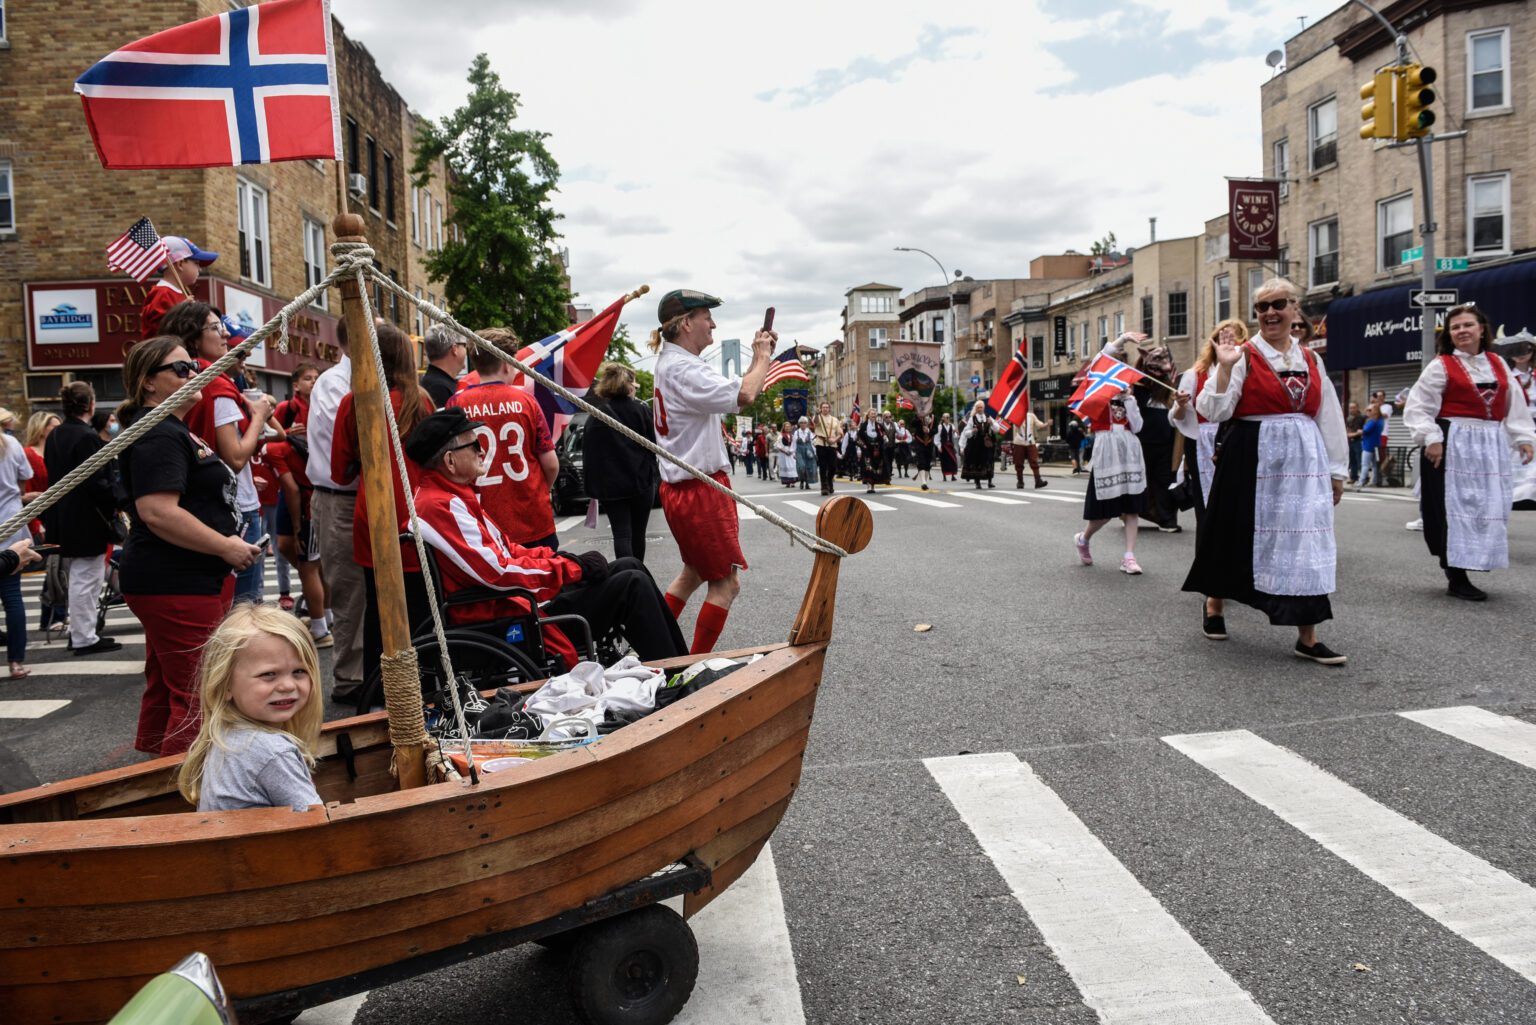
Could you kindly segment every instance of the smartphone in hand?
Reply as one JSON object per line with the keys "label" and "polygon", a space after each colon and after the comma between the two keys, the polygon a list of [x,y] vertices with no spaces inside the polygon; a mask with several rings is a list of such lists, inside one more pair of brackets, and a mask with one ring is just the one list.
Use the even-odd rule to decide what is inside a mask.
{"label": "smartphone in hand", "polygon": [[770,306],[766,310],[762,328],[761,331],[772,331],[776,311],[775,307]]}

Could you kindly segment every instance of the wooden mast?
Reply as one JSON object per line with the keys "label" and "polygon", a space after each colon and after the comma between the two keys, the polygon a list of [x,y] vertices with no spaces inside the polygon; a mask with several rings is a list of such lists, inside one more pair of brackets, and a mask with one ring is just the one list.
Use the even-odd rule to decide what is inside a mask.
{"label": "wooden mast", "polygon": [[[394,462],[386,412],[387,386],[379,378],[374,360],[374,347],[356,278],[346,277],[339,284],[351,358],[351,375],[362,467],[362,485],[367,505],[367,523],[373,556],[383,654],[387,660],[411,648],[393,484]],[[400,788],[420,787],[426,783],[425,750],[415,746],[396,747],[394,753]],[[343,210],[331,225],[338,242],[366,243],[364,220],[358,215]],[[393,719],[401,710],[388,707],[386,688],[386,711]]]}

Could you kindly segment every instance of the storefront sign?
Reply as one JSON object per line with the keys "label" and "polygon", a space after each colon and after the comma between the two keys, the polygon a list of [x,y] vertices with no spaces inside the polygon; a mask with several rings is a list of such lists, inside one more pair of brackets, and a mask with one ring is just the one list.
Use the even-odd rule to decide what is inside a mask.
{"label": "storefront sign", "polygon": [[1059,358],[1068,355],[1067,340],[1067,318],[1061,315],[1053,317],[1054,347],[1054,355]]}
{"label": "storefront sign", "polygon": [[1229,258],[1235,260],[1270,260],[1279,258],[1279,181],[1245,181],[1229,180]]}
{"label": "storefront sign", "polygon": [[[138,284],[123,278],[114,279],[24,284],[24,299],[26,308],[28,369],[35,371],[58,369],[102,369],[120,367],[127,350],[140,339],[139,312],[154,283]],[[205,301],[208,294],[206,282],[200,281],[193,293]]]}
{"label": "storefront sign", "polygon": [[1062,401],[1070,395],[1073,389],[1073,374],[1066,374],[1057,376],[1032,379],[1030,383],[1030,392],[1032,400],[1043,401]]}

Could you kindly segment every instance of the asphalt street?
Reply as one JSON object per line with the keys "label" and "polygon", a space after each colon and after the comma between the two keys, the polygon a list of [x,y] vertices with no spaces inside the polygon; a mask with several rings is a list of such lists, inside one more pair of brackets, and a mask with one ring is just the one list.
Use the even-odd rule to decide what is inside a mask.
{"label": "asphalt street", "polygon": [[[1229,605],[1227,643],[1201,637],[1198,598],[1180,591],[1195,546],[1191,514],[1181,535],[1142,530],[1139,578],[1117,572],[1122,532],[1112,525],[1095,538],[1096,566],[1080,566],[1072,545],[1087,481],[1052,468],[1047,489],[1015,490],[1011,474],[988,492],[950,484],[925,494],[901,481],[874,496],[874,543],[842,567],[838,613],[799,793],[755,870],[694,922],[702,957],[700,986],[679,1021],[740,1025],[996,1023],[1283,1023],[1536,1023],[1536,690],[1530,652],[1536,600],[1536,513],[1513,514],[1510,568],[1478,580],[1492,595],[1483,606],[1452,600],[1420,534],[1403,529],[1417,507],[1403,491],[1349,493],[1337,512],[1339,587],[1321,637],[1351,660],[1335,669],[1292,658],[1293,632]],[[129,762],[143,641],[98,666],[34,643],[32,679],[0,685],[0,789],[14,789]],[[301,1023],[572,1023],[555,954],[520,948],[305,1013]],[[812,561],[769,522],[746,516],[740,525],[750,568],[720,645],[725,648],[785,638]],[[741,489],[796,523],[811,524],[821,496],[736,476]],[[648,562],[663,585],[679,563],[658,510]],[[607,548],[607,533],[562,520],[563,548]],[[109,630],[127,640],[141,631],[123,609]]]}

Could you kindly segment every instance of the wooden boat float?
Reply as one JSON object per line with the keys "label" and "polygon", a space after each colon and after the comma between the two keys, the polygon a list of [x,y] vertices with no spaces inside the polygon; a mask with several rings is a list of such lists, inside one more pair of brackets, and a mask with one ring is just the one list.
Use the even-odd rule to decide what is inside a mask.
{"label": "wooden boat float", "polygon": [[[383,712],[327,724],[316,778],[323,808],[190,812],[173,785],[181,757],[165,758],[0,797],[0,1007],[11,1022],[89,1022],[107,1019],[145,982],[195,949],[210,956],[232,997],[251,998],[352,976],[550,918],[691,856],[710,870],[710,884],[684,898],[686,916],[703,908],[749,867],[781,818],[796,787],[832,625],[839,559],[819,553],[789,643],[719,654],[736,657],[759,652],[765,657],[601,741],[469,782],[461,780],[396,791]],[[818,534],[852,553],[869,543],[872,519],[864,504],[848,496],[827,502],[817,518]]]}

